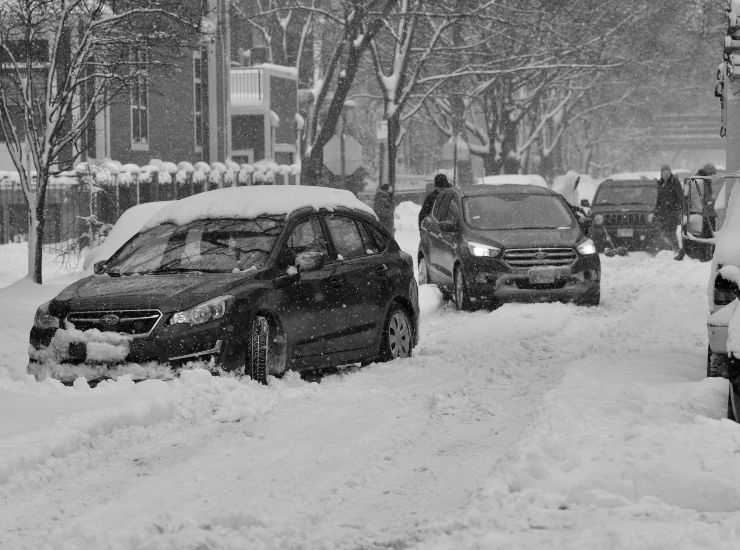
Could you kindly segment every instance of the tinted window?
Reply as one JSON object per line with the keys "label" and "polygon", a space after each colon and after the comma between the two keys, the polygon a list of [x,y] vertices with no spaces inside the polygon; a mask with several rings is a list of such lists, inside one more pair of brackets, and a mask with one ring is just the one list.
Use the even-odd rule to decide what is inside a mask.
{"label": "tinted window", "polygon": [[388,242],[388,237],[380,230],[373,225],[368,223],[368,228],[379,251],[382,251],[386,249]]}
{"label": "tinted window", "polygon": [[567,228],[576,225],[571,211],[556,197],[548,195],[538,195],[513,193],[511,194],[491,195],[466,197],[463,201],[463,212],[466,223],[474,228],[483,229]]}
{"label": "tinted window", "polygon": [[314,251],[328,254],[326,240],[318,217],[313,217],[300,223],[294,228],[288,240],[288,247],[295,256],[301,252]]}
{"label": "tinted window", "polygon": [[349,259],[365,255],[365,247],[358,227],[354,219],[343,216],[329,216],[326,219],[330,234],[336,250],[339,259]]}
{"label": "tinted window", "polygon": [[158,273],[185,271],[226,272],[257,269],[264,265],[282,228],[282,220],[264,217],[251,220],[200,220],[181,226],[164,224],[138,234],[121,249],[106,266],[106,272],[113,274]]}
{"label": "tinted window", "polygon": [[356,220],[357,225],[362,239],[363,245],[365,249],[366,254],[377,254],[381,250],[372,237],[369,232],[366,226],[362,221]]}
{"label": "tinted window", "polygon": [[606,182],[600,185],[594,199],[593,205],[646,205],[655,206],[657,198],[657,184],[652,181],[636,183],[626,182]]}

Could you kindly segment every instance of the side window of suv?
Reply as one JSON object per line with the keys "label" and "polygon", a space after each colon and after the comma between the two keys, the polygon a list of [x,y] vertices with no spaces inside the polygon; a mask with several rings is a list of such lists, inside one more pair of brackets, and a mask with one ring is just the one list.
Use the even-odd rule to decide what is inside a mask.
{"label": "side window of suv", "polygon": [[446,219],[447,213],[451,200],[453,196],[452,193],[442,193],[437,199],[434,206],[433,213],[434,218],[439,221]]}
{"label": "side window of suv", "polygon": [[456,200],[451,200],[445,217],[444,221],[452,222],[453,223],[457,223],[459,219],[459,212],[458,205]]}
{"label": "side window of suv", "polygon": [[346,260],[362,256],[367,254],[363,239],[357,224],[353,218],[341,215],[332,215],[325,218],[339,260]]}

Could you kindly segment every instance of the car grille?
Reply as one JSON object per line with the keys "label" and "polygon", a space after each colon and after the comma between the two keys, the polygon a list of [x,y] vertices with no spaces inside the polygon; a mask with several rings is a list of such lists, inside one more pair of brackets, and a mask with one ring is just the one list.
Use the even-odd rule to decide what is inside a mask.
{"label": "car grille", "polygon": [[74,325],[75,329],[82,330],[97,329],[103,332],[114,332],[137,336],[149,335],[163,314],[158,310],[108,310],[106,311],[93,311],[73,312],[67,315],[66,321]]}
{"label": "car grille", "polygon": [[634,212],[620,213],[608,213],[604,214],[605,225],[612,226],[633,226],[648,225],[647,217],[647,213]]}
{"label": "car grille", "polygon": [[568,266],[575,262],[577,255],[574,249],[567,248],[534,248],[530,249],[512,249],[505,251],[503,258],[504,262],[510,267],[515,268],[525,268],[539,266]]}

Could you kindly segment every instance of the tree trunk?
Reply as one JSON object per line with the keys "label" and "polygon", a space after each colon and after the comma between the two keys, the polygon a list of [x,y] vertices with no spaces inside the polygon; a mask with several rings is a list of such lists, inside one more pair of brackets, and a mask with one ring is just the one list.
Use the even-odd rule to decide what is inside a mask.
{"label": "tree trunk", "polygon": [[302,159],[301,178],[302,184],[309,185],[320,185],[323,171],[323,145],[319,147],[315,146],[311,150],[311,155],[304,155]]}

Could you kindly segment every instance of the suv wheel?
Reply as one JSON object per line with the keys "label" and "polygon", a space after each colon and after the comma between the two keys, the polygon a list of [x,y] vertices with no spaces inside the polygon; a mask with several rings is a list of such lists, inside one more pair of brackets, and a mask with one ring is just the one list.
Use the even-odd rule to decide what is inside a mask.
{"label": "suv wheel", "polygon": [[428,270],[428,265],[425,256],[421,255],[418,261],[418,284],[420,285],[425,284],[429,284],[430,282]]}
{"label": "suv wheel", "polygon": [[454,299],[457,310],[463,311],[467,311],[471,309],[471,304],[466,281],[462,268],[463,267],[457,266],[454,272]]}
{"label": "suv wheel", "polygon": [[723,354],[713,353],[708,347],[707,360],[707,368],[706,377],[719,377],[728,378],[728,369],[729,359],[727,355]]}

